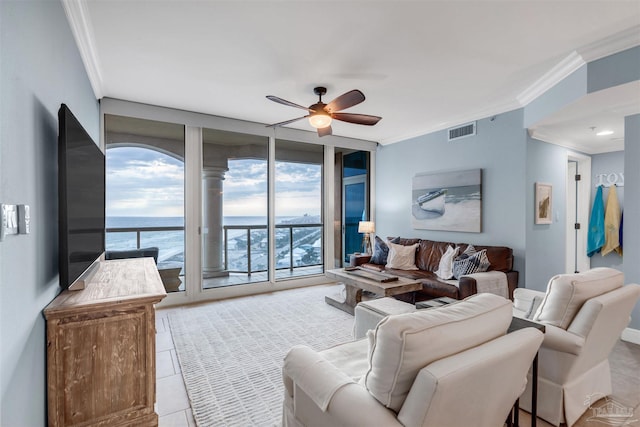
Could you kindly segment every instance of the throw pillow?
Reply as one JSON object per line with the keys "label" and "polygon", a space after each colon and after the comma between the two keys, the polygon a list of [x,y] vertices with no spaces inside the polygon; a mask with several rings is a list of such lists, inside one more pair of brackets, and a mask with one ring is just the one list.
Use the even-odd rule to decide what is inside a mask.
{"label": "throw pillow", "polygon": [[388,240],[389,251],[387,261],[386,268],[409,270],[418,270],[415,261],[416,252],[419,245],[418,243],[411,245],[403,246],[405,245],[395,244]]}
{"label": "throw pillow", "polygon": [[375,238],[373,254],[369,262],[374,264],[383,265],[387,263],[389,248],[385,242],[379,237],[375,235]]}
{"label": "throw pillow", "polygon": [[449,245],[445,253],[441,257],[438,270],[435,271],[435,274],[440,278],[444,280],[450,280],[453,276],[453,262],[459,251],[459,247],[454,248]]}
{"label": "throw pillow", "polygon": [[453,273],[455,278],[458,279],[463,275],[489,271],[490,263],[486,254],[486,248],[470,256],[465,257],[461,256],[454,260],[453,265]]}
{"label": "throw pillow", "polygon": [[465,259],[472,255],[476,254],[477,252],[474,246],[470,244],[469,244],[465,250],[465,251],[461,253],[461,255],[456,259]]}

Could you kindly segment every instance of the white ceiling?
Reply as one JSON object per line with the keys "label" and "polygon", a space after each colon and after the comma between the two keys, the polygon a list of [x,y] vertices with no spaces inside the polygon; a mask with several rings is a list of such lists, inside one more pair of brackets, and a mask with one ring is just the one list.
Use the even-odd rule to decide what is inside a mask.
{"label": "white ceiling", "polygon": [[[346,112],[380,115],[384,118],[374,127],[334,122],[333,131],[337,135],[390,143],[521,107],[585,62],[640,44],[640,1],[598,1],[562,0],[550,1],[455,1],[302,1],[194,1],[178,0],[160,1],[62,0],[97,97],[111,97],[269,124],[302,116],[306,112],[269,101],[264,96],[272,94],[307,107],[317,101],[312,88],[319,85],[328,87],[325,102],[353,88],[361,89],[368,99]],[[312,130],[306,119],[289,125],[297,129]],[[556,123],[543,127],[548,138]],[[596,117],[599,111],[588,111]]]}

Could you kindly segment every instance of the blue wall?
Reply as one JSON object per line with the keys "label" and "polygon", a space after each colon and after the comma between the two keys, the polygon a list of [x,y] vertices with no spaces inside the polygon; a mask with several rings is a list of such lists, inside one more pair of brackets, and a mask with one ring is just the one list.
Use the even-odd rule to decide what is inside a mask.
{"label": "blue wall", "polygon": [[[549,280],[553,275],[565,273],[566,233],[566,202],[567,149],[559,146],[528,138],[526,166],[527,172],[526,195],[526,253],[525,262],[526,266],[525,283],[527,288],[545,291]],[[536,182],[552,184],[552,224],[535,224],[534,207]]]}
{"label": "blue wall", "polygon": [[[495,117],[479,120],[477,124],[477,135],[447,143],[447,131],[441,131],[389,145],[379,147],[377,154],[376,183],[376,227],[378,236],[390,236],[417,237],[434,240],[508,246],[512,248],[516,257],[515,268],[524,277],[525,227],[525,190],[526,132],[522,126],[523,110],[515,110]],[[482,233],[471,233],[418,230],[412,228],[410,215],[412,178],[417,173],[450,170],[461,170],[482,168]]]}
{"label": "blue wall", "polygon": [[[640,169],[638,165],[640,161],[640,115],[625,117],[625,158],[624,162],[625,170],[625,214],[623,230],[624,236],[624,267],[625,279],[627,283],[640,283]],[[635,329],[640,329],[640,301],[634,309],[630,326]]]}
{"label": "blue wall", "polygon": [[59,1],[13,1],[1,0],[0,5],[0,169],[0,202],[12,204],[25,203],[31,206],[31,235],[8,236],[0,244],[0,425],[7,427],[46,426],[46,351],[45,328],[42,310],[58,294],[57,159],[58,109],[61,103],[66,103],[97,142],[99,134],[99,109],[62,7]]}
{"label": "blue wall", "polygon": [[640,46],[638,46],[588,63],[587,90],[590,93],[631,82],[636,81],[640,78]]}
{"label": "blue wall", "polygon": [[587,94],[588,68],[586,65],[581,67],[563,80],[558,83],[549,90],[532,101],[526,106],[524,116],[523,126],[527,128],[551,114],[556,112]]}

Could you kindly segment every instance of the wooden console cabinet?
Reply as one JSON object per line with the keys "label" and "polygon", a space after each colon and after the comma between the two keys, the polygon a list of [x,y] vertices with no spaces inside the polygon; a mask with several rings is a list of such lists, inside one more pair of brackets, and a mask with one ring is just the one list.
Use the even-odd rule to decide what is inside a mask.
{"label": "wooden console cabinet", "polygon": [[158,417],[154,410],[155,398],[155,305],[167,295],[152,257],[133,259],[104,261],[100,263],[97,272],[83,290],[75,291],[65,290],[44,309],[47,331],[48,426],[158,426]]}

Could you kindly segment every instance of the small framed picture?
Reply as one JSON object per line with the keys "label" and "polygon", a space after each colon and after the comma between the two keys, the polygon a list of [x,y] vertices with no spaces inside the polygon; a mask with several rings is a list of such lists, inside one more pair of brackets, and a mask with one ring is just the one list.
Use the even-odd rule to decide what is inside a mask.
{"label": "small framed picture", "polygon": [[537,182],[535,185],[535,224],[552,224],[552,185],[550,184]]}

